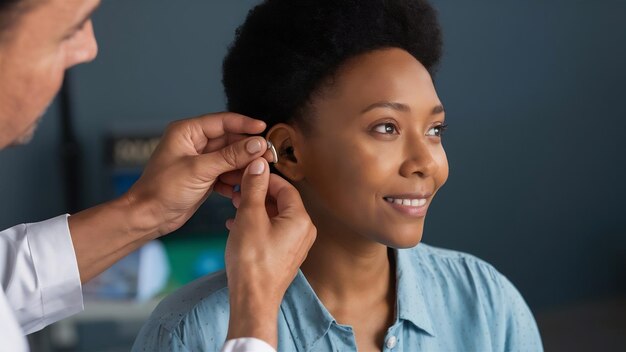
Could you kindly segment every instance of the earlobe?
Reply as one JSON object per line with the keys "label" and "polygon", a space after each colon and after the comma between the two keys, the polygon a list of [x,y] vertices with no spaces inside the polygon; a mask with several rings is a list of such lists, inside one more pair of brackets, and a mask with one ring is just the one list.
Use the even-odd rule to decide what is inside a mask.
{"label": "earlobe", "polygon": [[266,139],[270,141],[275,147],[277,151],[279,162],[273,165],[281,174],[293,182],[302,180],[304,176],[302,172],[302,161],[299,157],[299,151],[297,147],[300,135],[291,125],[280,123],[271,128],[266,135]]}

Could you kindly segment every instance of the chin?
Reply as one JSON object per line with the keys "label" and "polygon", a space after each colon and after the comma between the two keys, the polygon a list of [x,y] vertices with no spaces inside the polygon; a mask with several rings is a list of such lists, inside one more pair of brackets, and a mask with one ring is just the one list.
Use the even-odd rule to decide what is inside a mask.
{"label": "chin", "polygon": [[378,242],[395,249],[402,249],[415,247],[417,245],[421,242],[423,233],[423,224],[418,226],[411,226],[410,228],[398,229],[392,233],[388,232],[377,237],[379,238]]}
{"label": "chin", "polygon": [[25,134],[19,137],[11,143],[7,147],[12,147],[25,145],[31,142],[34,136],[34,129],[32,129],[32,130]]}
{"label": "chin", "polygon": [[43,115],[41,115],[28,129],[26,132],[9,144],[8,148],[9,147],[19,146],[29,144],[32,140],[35,134],[35,132],[40,122]]}

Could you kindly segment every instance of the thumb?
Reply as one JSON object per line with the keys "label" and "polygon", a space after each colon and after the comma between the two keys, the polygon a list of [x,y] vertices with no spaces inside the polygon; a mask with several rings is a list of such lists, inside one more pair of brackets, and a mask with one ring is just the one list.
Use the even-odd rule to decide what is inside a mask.
{"label": "thumb", "polygon": [[238,211],[250,211],[255,212],[261,210],[265,213],[265,205],[266,197],[269,185],[269,166],[267,162],[264,158],[258,158],[248,165],[248,166],[244,172],[241,183],[241,198]]}
{"label": "thumb", "polygon": [[203,176],[211,179],[215,179],[224,173],[242,168],[251,163],[251,161],[263,155],[267,150],[267,142],[261,137],[251,137],[228,145],[221,149],[208,153],[200,155],[196,158],[198,164],[203,166],[205,174]]}

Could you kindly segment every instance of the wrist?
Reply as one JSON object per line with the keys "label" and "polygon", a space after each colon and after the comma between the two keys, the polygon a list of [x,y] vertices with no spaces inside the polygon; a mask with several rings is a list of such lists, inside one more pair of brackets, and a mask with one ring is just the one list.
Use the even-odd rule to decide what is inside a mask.
{"label": "wrist", "polygon": [[277,346],[277,335],[278,315],[280,303],[269,303],[258,299],[253,295],[246,295],[230,294],[230,314],[228,335],[227,340],[238,338],[251,337],[259,339],[264,341],[276,348]]}
{"label": "wrist", "polygon": [[73,244],[80,275],[83,283],[88,281],[128,254],[154,238],[154,227],[144,214],[146,212],[143,206],[133,204],[124,196],[72,215],[68,219],[68,224]]}
{"label": "wrist", "polygon": [[155,239],[162,235],[159,230],[160,223],[154,207],[150,202],[134,196],[131,190],[119,198],[114,200],[122,210],[125,215],[125,219],[124,221],[128,232],[131,237],[138,241],[147,241]]}

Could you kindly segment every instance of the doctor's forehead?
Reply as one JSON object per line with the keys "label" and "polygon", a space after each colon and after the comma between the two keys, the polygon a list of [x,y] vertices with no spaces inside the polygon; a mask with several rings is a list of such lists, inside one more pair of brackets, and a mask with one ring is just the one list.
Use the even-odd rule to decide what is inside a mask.
{"label": "doctor's forehead", "polygon": [[64,15],[70,17],[89,18],[101,3],[101,0],[0,0],[0,33],[5,32],[18,22],[21,16],[30,12],[38,10],[42,10],[48,13],[52,16]]}
{"label": "doctor's forehead", "polygon": [[100,6],[101,0],[34,0],[37,1],[41,1],[44,3],[41,5],[53,5],[49,7],[62,12],[66,15],[78,18],[79,21],[84,21],[90,18],[94,11]]}

